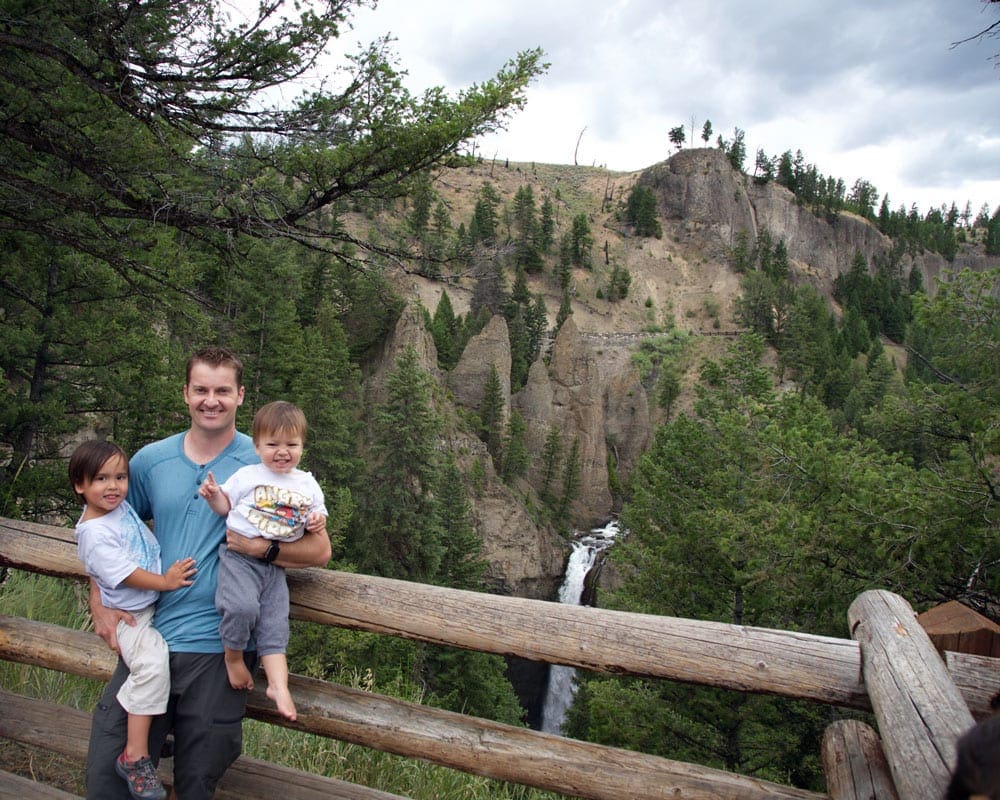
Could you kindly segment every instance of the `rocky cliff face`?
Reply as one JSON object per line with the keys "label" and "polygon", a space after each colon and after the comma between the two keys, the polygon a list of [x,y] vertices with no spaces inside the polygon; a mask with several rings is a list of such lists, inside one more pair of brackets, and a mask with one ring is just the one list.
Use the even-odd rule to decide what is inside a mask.
{"label": "rocky cliff face", "polygon": [[[807,280],[822,292],[828,293],[835,278],[850,267],[855,253],[860,251],[871,264],[889,257],[893,242],[867,220],[844,211],[827,220],[799,203],[788,189],[774,182],[759,184],[732,168],[725,153],[716,148],[684,150],[641,173],[637,182],[652,188],[657,195],[659,208],[664,218],[681,221],[688,229],[701,233],[718,259],[726,261],[739,231],[746,231],[753,241],[763,231],[768,231],[774,241],[784,239],[794,273],[799,280]],[[996,262],[977,250],[961,250],[952,264],[935,252],[905,256],[902,265],[904,273],[915,267],[923,274],[925,286],[932,290],[936,279],[943,270],[984,269]]]}
{"label": "rocky cliff face", "polygon": [[[476,460],[484,466],[485,478],[481,493],[470,492],[473,525],[482,537],[484,557],[488,563],[486,581],[491,590],[499,593],[539,599],[550,599],[557,593],[568,551],[568,544],[560,535],[534,523],[522,500],[497,477],[484,444],[461,423],[456,412],[456,405],[441,392],[436,399],[437,410],[445,421],[443,446],[454,455],[463,474],[470,475]],[[403,313],[373,364],[364,385],[367,408],[385,401],[385,378],[393,370],[396,359],[406,347],[414,347],[420,367],[432,375],[442,386],[446,382],[437,365],[436,349],[419,310],[411,305]],[[501,317],[498,324],[490,324],[479,336],[480,341],[470,343],[471,353],[479,353],[487,372],[494,359],[500,368],[506,362],[506,370],[501,373],[509,376],[510,354],[506,325]],[[467,363],[456,383],[463,387],[461,407],[478,410],[485,373],[479,378]],[[478,399],[472,387],[479,386]]]}
{"label": "rocky cliff face", "polygon": [[[785,240],[795,281],[807,281],[829,296],[835,276],[849,269],[857,250],[872,263],[888,254],[892,243],[867,221],[845,212],[828,221],[797,203],[788,189],[773,183],[760,185],[734,170],[719,149],[690,149],[636,174],[613,174],[599,169],[533,165],[500,169],[488,164],[455,169],[443,175],[438,187],[457,219],[469,217],[478,189],[489,181],[508,202],[525,182],[533,183],[536,197],[558,197],[557,212],[564,221],[584,209],[596,241],[594,268],[573,270],[573,315],[562,325],[548,354],[532,364],[525,386],[512,395],[509,383],[511,356],[506,322],[498,315],[467,346],[457,366],[445,375],[438,370],[433,342],[416,308],[404,312],[372,370],[367,386],[371,402],[380,402],[384,376],[403,346],[414,345],[423,365],[443,387],[438,400],[447,422],[447,446],[467,475],[478,460],[488,476],[482,493],[469,499],[490,567],[489,578],[496,591],[551,600],[560,582],[568,549],[565,540],[534,522],[527,509],[538,503],[544,444],[551,430],[559,431],[565,453],[577,442],[580,467],[580,493],[572,512],[574,526],[583,530],[607,520],[614,511],[608,476],[609,454],[623,480],[632,471],[651,440],[657,415],[629,358],[647,329],[673,325],[693,333],[697,357],[719,357],[725,342],[705,334],[734,329],[733,301],[740,291],[740,277],[729,268],[731,251],[740,230],[755,238],[766,229],[774,240]],[[458,410],[478,413],[491,364],[501,378],[505,416],[515,408],[526,421],[526,445],[531,458],[527,477],[512,489],[497,478],[483,443],[460,422]],[[665,234],[661,240],[632,237],[615,214],[635,182],[654,189]],[[446,284],[408,272],[398,275],[399,292],[433,310],[446,287],[457,314],[468,312],[475,280],[453,275]],[[930,290],[943,269],[984,269],[1000,261],[965,247],[951,265],[935,254],[921,254],[901,265],[920,269]],[[627,299],[612,303],[601,296],[612,261],[627,269],[633,279]],[[548,274],[528,276],[531,292],[543,294],[551,324],[560,305],[560,291]]]}
{"label": "rocky cliff face", "polygon": [[528,480],[536,487],[541,485],[541,455],[546,439],[554,428],[562,433],[563,453],[571,452],[573,442],[577,441],[580,467],[580,492],[572,513],[578,528],[587,528],[607,520],[612,509],[608,475],[608,447],[612,446],[619,471],[627,473],[647,446],[652,433],[647,398],[636,371],[629,366],[608,376],[602,375],[595,350],[581,335],[571,316],[561,327],[553,345],[549,365],[540,360],[531,368],[526,386],[513,398],[513,403],[526,421],[528,450],[534,455]]}
{"label": "rocky cliff face", "polygon": [[841,271],[849,267],[856,251],[862,252],[870,262],[889,252],[892,242],[867,221],[850,214],[840,214],[831,224],[796,202],[793,193],[774,182],[760,185],[734,170],[722,150],[705,148],[681,151],[667,161],[652,167],[643,173],[638,182],[652,187],[657,194],[660,208],[665,217],[684,221],[688,225],[704,231],[715,244],[717,256],[726,259],[740,230],[746,231],[753,241],[765,229],[775,241],[784,238],[791,262],[798,266],[799,276],[812,280],[818,287],[827,288]]}

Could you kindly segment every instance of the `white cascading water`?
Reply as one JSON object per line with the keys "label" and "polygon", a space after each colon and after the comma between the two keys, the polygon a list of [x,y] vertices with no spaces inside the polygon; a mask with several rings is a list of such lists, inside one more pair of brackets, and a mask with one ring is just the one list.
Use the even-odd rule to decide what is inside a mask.
{"label": "white cascading water", "polygon": [[[593,566],[599,554],[613,543],[619,531],[617,521],[612,521],[602,528],[597,528],[574,539],[563,582],[560,588],[558,599],[560,603],[578,605],[581,599],[587,574]],[[547,691],[543,707],[541,726],[543,732],[559,734],[567,711],[573,700],[576,691],[575,668],[554,664],[550,668]]]}

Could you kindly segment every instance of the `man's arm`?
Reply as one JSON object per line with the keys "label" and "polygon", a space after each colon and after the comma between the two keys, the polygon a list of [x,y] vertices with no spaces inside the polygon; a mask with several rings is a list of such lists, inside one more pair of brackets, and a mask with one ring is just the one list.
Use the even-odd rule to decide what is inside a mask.
{"label": "man's arm", "polygon": [[[280,542],[280,553],[273,563],[284,568],[300,568],[325,566],[333,555],[328,535],[324,526],[322,530],[311,531],[307,529],[302,538],[293,542]],[[272,541],[261,537],[249,538],[227,530],[227,545],[229,549],[261,560]]]}
{"label": "man's arm", "polygon": [[94,627],[95,633],[107,643],[110,649],[120,653],[116,631],[118,621],[124,621],[130,625],[135,625],[135,618],[129,612],[106,607],[101,603],[100,590],[95,580],[91,577],[89,595],[88,599]]}

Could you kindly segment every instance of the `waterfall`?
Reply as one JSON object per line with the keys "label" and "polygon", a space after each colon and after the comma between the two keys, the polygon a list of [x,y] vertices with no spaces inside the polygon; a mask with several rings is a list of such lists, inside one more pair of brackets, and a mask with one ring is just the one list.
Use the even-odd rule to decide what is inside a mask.
{"label": "waterfall", "polygon": [[[576,537],[572,543],[572,552],[568,561],[563,582],[560,588],[558,602],[579,605],[583,593],[586,577],[600,553],[612,544],[618,534],[617,521],[612,521],[602,528],[596,528]],[[562,665],[554,664],[550,667],[548,685],[541,720],[541,731],[560,734],[566,712],[573,701],[576,689],[574,668]]]}

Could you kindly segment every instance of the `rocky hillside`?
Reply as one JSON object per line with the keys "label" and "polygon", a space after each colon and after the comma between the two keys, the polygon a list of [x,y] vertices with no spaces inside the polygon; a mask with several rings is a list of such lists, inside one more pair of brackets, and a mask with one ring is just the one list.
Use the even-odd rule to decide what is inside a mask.
{"label": "rocky hillside", "polygon": [[[457,314],[467,313],[474,285],[472,277],[454,273],[432,281],[401,267],[391,275],[400,293],[413,301],[372,366],[365,388],[372,403],[380,397],[383,378],[401,348],[411,344],[440,385],[439,408],[449,422],[449,447],[467,472],[477,460],[486,467],[485,487],[473,500],[475,522],[483,538],[494,590],[527,597],[554,597],[569,546],[559,534],[537,523],[529,509],[537,508],[542,446],[551,428],[560,429],[566,443],[576,439],[580,445],[581,491],[572,516],[578,529],[600,524],[613,513],[608,471],[609,447],[624,477],[650,442],[658,416],[629,357],[649,331],[676,328],[694,334],[692,372],[704,356],[720,353],[727,333],[738,328],[732,315],[741,279],[728,265],[735,235],[742,229],[754,237],[763,229],[787,244],[794,280],[809,282],[828,295],[837,274],[848,269],[857,249],[870,260],[889,251],[890,241],[864,219],[843,212],[830,224],[796,203],[790,191],[776,184],[757,185],[732,169],[724,154],[717,149],[692,149],[638,173],[614,173],[598,168],[524,164],[483,163],[449,169],[436,178],[434,189],[447,206],[454,224],[469,223],[480,186],[490,181],[508,206],[520,186],[529,182],[538,201],[547,196],[556,203],[557,237],[577,214],[586,213],[594,239],[594,268],[573,271],[573,315],[556,336],[548,356],[532,365],[526,385],[514,394],[505,382],[505,411],[517,408],[527,423],[526,441],[532,462],[526,479],[509,488],[494,475],[485,447],[461,422],[460,410],[478,411],[491,364],[502,376],[510,374],[511,353],[506,323],[498,316],[469,344],[456,368],[446,375],[438,369],[434,344],[415,305],[434,311],[445,288]],[[657,199],[663,235],[660,239],[633,237],[617,217],[636,182],[651,187]],[[600,295],[615,264],[628,269],[632,282],[626,300],[611,303]],[[529,276],[530,290],[545,297],[550,326],[554,326],[560,300],[558,285],[551,277]],[[932,253],[903,266],[922,270],[927,287],[947,264]],[[996,261],[969,247],[960,253],[953,267],[981,269]],[[401,209],[375,220],[380,230],[400,229]]]}

